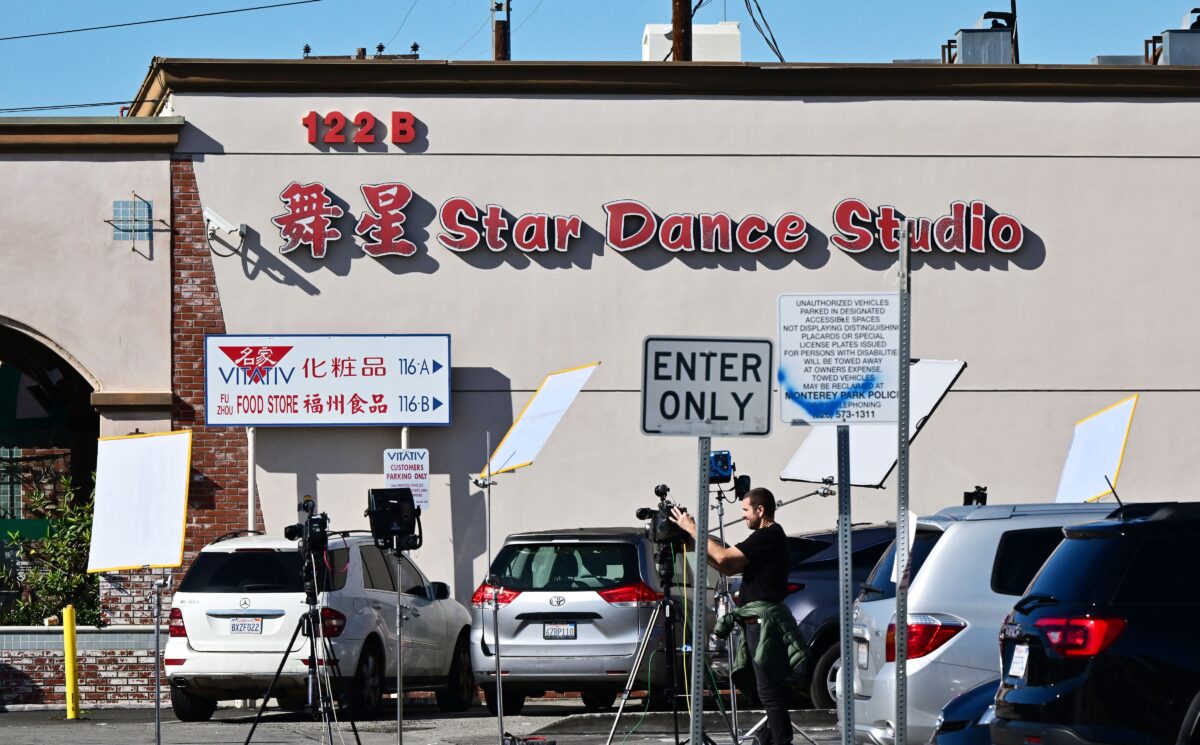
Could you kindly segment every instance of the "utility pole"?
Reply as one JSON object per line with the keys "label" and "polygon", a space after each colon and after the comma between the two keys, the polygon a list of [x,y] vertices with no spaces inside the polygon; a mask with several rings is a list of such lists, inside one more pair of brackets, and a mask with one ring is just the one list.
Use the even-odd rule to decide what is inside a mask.
{"label": "utility pole", "polygon": [[[493,19],[493,48],[495,61],[511,61],[511,0],[502,0],[494,3],[492,7]],[[505,16],[502,20],[495,17],[496,12],[504,9]]]}
{"label": "utility pole", "polygon": [[691,4],[690,0],[672,0],[672,61],[692,61],[692,27]]}

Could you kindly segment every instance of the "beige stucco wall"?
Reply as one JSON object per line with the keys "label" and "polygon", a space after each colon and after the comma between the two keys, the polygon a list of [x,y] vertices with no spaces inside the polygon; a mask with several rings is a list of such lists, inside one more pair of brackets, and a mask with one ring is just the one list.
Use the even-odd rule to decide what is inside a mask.
{"label": "beige stucco wall", "polygon": [[[170,391],[170,176],[168,155],[4,155],[0,158],[0,322],[27,332],[65,357],[98,391],[159,392]],[[104,221],[113,218],[113,200],[131,200],[134,194],[153,202],[154,232],[152,241],[113,240],[113,227]],[[101,434],[123,434],[133,426],[117,417],[134,418],[143,431],[169,428],[169,421],[155,415],[114,412],[112,420],[102,415]]]}
{"label": "beige stucco wall", "polygon": [[[894,261],[877,250],[856,258],[816,240],[793,258],[772,247],[758,256],[674,256],[650,246],[623,255],[603,245],[604,202],[621,198],[641,199],[659,214],[723,210],[733,216],[799,211],[825,237],[833,231],[831,210],[845,196],[895,206],[910,216],[938,217],[953,199],[981,199],[1023,221],[1027,243],[1015,256],[917,259],[913,284],[915,356],[965,359],[970,366],[914,446],[912,500],[921,514],[961,501],[962,491],[987,484],[993,502],[1052,500],[1074,421],[1134,391],[1143,391],[1119,484],[1126,500],[1190,499],[1200,448],[1191,424],[1200,412],[1200,357],[1190,340],[1188,305],[1200,282],[1191,266],[1200,213],[1191,192],[1200,175],[1194,136],[1200,103],[1188,101],[623,99],[611,97],[325,97],[176,95],[173,109],[189,121],[180,149],[201,154],[195,168],[202,202],[252,230],[243,254],[213,258],[229,333],[358,333],[449,332],[454,342],[454,426],[411,431],[410,446],[430,448],[435,475],[421,563],[464,597],[484,571],[483,499],[466,475],[482,466],[485,430],[499,439],[546,372],[598,359],[603,363],[534,466],[502,478],[495,492],[495,540],[515,530],[632,522],[635,507],[652,503],[652,485],[666,481],[685,502],[695,501],[695,440],[645,437],[638,430],[641,340],[650,333],[776,337],[776,298],[782,292],[883,290],[895,287]],[[339,528],[361,527],[366,488],[381,484],[382,449],[400,445],[397,429],[259,430],[259,485],[270,530],[292,519],[297,492],[314,494]],[[414,258],[371,259],[345,237],[323,261],[277,251],[282,242],[269,218],[283,211],[277,194],[292,181],[323,181],[355,218],[365,209],[358,185],[399,179],[418,195],[407,224],[422,250]],[[512,213],[578,214],[598,233],[563,257],[531,258],[516,252],[455,254],[436,244],[437,208],[452,195],[501,205]],[[427,129],[409,153],[387,144],[372,151],[307,145],[300,119],[307,110],[342,112],[412,110]],[[777,424],[768,439],[715,439],[713,446],[732,450],[740,470],[786,499],[809,490],[776,477],[806,433]],[[779,518],[789,531],[833,526],[833,500],[811,499],[786,508]],[[881,520],[895,515],[890,488],[854,492],[854,520]]]}

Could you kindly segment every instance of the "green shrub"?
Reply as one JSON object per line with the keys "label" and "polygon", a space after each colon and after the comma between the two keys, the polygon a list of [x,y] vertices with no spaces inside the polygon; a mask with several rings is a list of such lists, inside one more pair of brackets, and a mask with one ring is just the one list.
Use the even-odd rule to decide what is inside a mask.
{"label": "green shrub", "polygon": [[[10,552],[14,554],[18,566],[10,565],[4,579],[6,585],[20,594],[15,602],[0,612],[0,625],[42,625],[44,617],[61,616],[62,607],[70,604],[75,606],[77,625],[96,625],[100,622],[99,575],[86,573],[91,536],[94,493],[80,494],[67,477],[63,477],[56,495],[51,496],[39,490],[26,498],[24,510],[28,517],[48,519],[49,523],[49,537],[33,540],[10,534],[5,541]],[[24,580],[17,579],[17,566],[24,567]]]}

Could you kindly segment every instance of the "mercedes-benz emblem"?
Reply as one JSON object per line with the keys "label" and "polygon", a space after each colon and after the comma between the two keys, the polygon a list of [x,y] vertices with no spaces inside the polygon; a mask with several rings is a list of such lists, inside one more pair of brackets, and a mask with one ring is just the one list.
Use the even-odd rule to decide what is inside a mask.
{"label": "mercedes-benz emblem", "polygon": [[246,609],[250,607],[251,603],[250,598],[243,597],[240,601],[239,605],[242,609]]}
{"label": "mercedes-benz emblem", "polygon": [[559,595],[555,595],[550,598],[549,603],[554,607],[560,607],[564,605],[566,601],[565,597]]}

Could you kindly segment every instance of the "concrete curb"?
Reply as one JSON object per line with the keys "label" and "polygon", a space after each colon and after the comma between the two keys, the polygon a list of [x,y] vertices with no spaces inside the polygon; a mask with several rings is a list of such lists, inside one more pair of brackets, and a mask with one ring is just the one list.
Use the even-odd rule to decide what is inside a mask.
{"label": "concrete curb", "polygon": [[[607,734],[612,726],[615,711],[606,713],[590,713],[570,715],[535,731],[540,735],[583,734]],[[671,712],[648,712],[643,718],[641,713],[627,710],[622,716],[618,734],[623,735],[635,729],[640,734],[667,734],[675,732]],[[832,710],[797,710],[790,713],[792,721],[800,727],[833,726],[837,723],[836,712]],[[705,711],[705,731],[719,732],[727,731],[726,721],[718,711]],[[739,710],[739,724],[747,729],[765,715],[764,710]],[[686,712],[681,712],[679,720],[680,731],[686,734],[690,726]]]}

